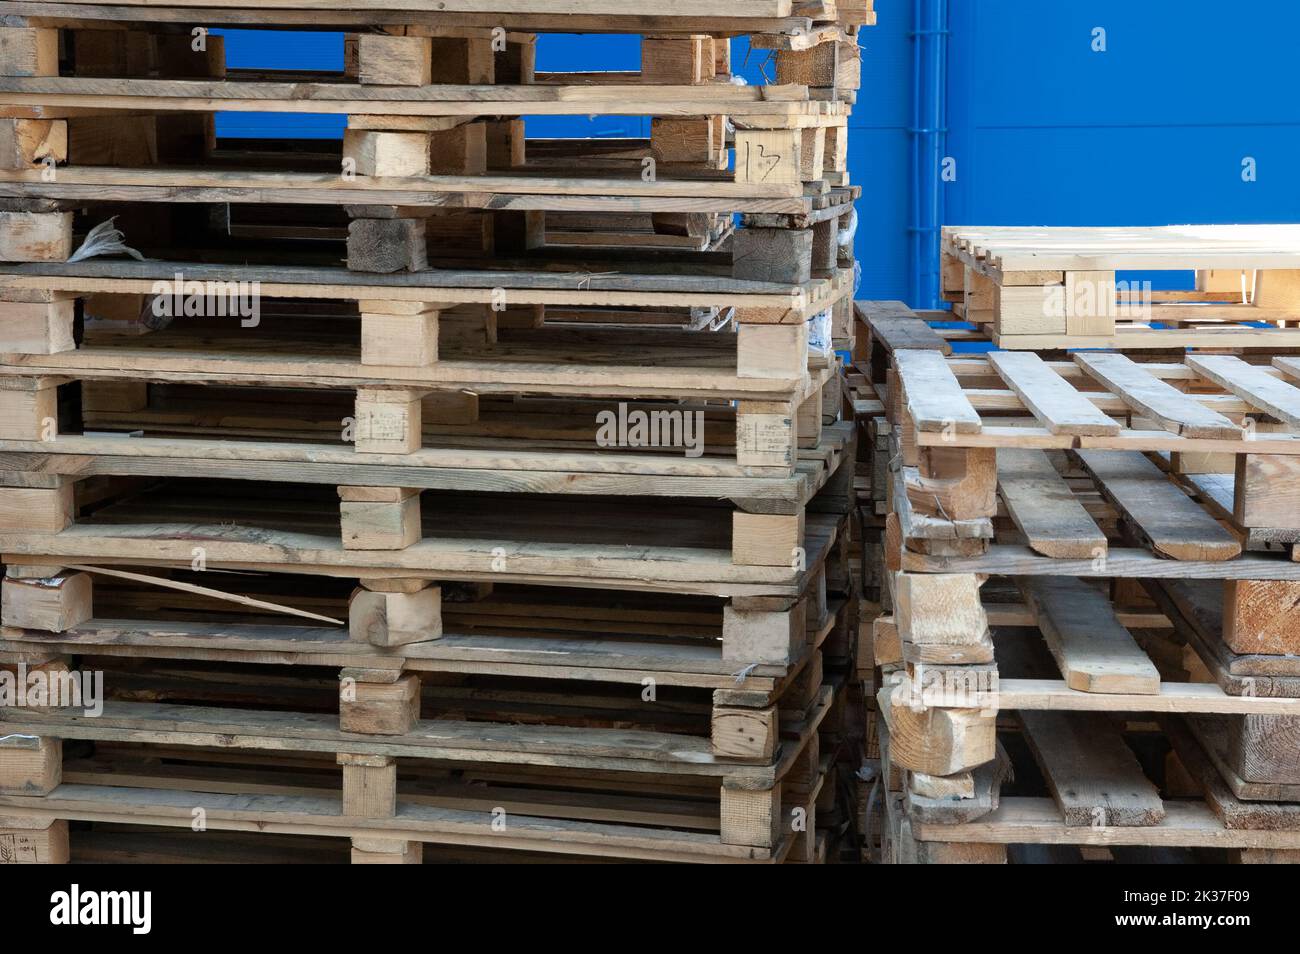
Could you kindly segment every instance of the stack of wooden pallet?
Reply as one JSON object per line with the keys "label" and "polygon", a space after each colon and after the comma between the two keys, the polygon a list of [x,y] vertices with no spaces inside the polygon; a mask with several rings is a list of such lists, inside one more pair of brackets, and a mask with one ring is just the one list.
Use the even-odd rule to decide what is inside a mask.
{"label": "stack of wooden pallet", "polygon": [[[998,351],[954,355],[949,333],[896,303],[863,303],[866,334],[849,380],[861,429],[873,443],[860,445],[860,507],[880,524],[884,615],[863,627],[874,641],[881,754],[879,789],[886,860],[1001,863],[1012,845],[1021,859],[1074,857],[1171,858],[1188,851],[1204,859],[1286,862],[1300,856],[1300,668],[1297,479],[1300,475],[1300,360],[1273,347],[1300,310],[1268,305],[1268,325],[1230,332],[1238,354],[1183,349],[1187,333],[1176,328],[1134,334],[1147,351]],[[1019,259],[1001,251],[1003,269],[1034,261],[1061,267],[1060,247],[1107,247],[1108,262],[1142,250],[1117,248],[1111,232],[1047,231],[1040,248],[1024,237]],[[1255,301],[1229,309],[1261,308],[1259,288],[1283,289],[1297,273],[1265,270],[1231,278],[1256,290]],[[1235,231],[1245,261],[1281,230]],[[1280,246],[1269,259],[1275,269],[1285,260]],[[1099,279],[1114,296],[1114,278]]]}
{"label": "stack of wooden pallet", "polygon": [[[873,21],[869,1],[693,0],[630,16],[621,2],[448,0],[432,14],[407,3],[287,0],[208,7],[127,0],[115,4],[0,3],[0,548],[5,562],[0,688],[103,678],[102,712],[58,698],[0,699],[0,861],[143,858],[410,861],[425,859],[570,856],[683,861],[826,861],[851,826],[858,723],[844,704],[853,669],[857,595],[848,557],[854,450],[835,349],[852,347],[852,261],[846,123],[857,85],[857,30]],[[227,69],[218,27],[340,30],[346,67],[337,75]],[[633,73],[545,74],[534,67],[539,32],[643,33],[642,70]],[[218,138],[213,111],[344,114],[343,142]],[[650,118],[648,139],[525,141],[522,116],[634,113]],[[770,86],[731,82],[731,37],[772,60]]]}

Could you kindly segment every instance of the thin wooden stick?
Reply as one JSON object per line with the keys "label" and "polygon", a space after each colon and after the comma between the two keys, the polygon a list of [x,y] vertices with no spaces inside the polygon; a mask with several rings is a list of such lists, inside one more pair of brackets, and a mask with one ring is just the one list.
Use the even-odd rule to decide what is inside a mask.
{"label": "thin wooden stick", "polygon": [[207,596],[241,605],[333,624],[341,626],[345,625],[344,621],[287,606],[254,599],[209,588],[156,577],[100,567],[69,565],[68,569],[109,576]]}

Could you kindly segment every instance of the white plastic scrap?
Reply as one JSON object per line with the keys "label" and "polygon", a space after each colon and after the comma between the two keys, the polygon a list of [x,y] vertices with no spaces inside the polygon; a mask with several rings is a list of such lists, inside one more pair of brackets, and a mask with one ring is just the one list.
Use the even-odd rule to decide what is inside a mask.
{"label": "white plastic scrap", "polygon": [[82,244],[67,261],[73,263],[102,255],[127,254],[139,261],[145,261],[145,257],[136,250],[124,244],[124,234],[114,226],[115,216],[97,225],[90,230]]}
{"label": "white plastic scrap", "polygon": [[832,311],[828,309],[809,319],[808,349],[810,354],[828,355],[833,349],[832,338]]}
{"label": "white plastic scrap", "polygon": [[734,317],[734,307],[730,306],[724,309],[716,307],[691,307],[691,319],[686,328],[692,331],[718,331],[728,327]]}
{"label": "white plastic scrap", "polygon": [[855,205],[850,211],[847,224],[837,232],[837,237],[838,245],[842,247],[846,247],[853,241],[858,225],[858,213]]}

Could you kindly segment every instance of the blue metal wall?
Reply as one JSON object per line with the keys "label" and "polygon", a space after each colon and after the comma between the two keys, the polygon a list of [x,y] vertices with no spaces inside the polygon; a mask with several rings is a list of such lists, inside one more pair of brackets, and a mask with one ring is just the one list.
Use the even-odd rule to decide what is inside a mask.
{"label": "blue metal wall", "polygon": [[[941,184],[945,222],[959,224],[1134,225],[1197,222],[1300,221],[1300,189],[1291,173],[1300,158],[1300,106],[1289,73],[1297,58],[1294,38],[1300,35],[1300,1],[1256,0],[1233,11],[1211,0],[948,0],[950,27],[947,90],[949,131],[945,153],[956,161],[956,180]],[[913,104],[912,37],[914,0],[875,0],[879,24],[863,32],[863,84],[851,122],[851,180],[863,186],[857,247],[864,273],[860,297],[909,299],[909,228],[912,205],[909,134]],[[228,32],[230,65],[338,70],[342,55],[342,35]],[[537,63],[543,70],[636,69],[639,61],[639,37],[542,36]],[[272,117],[226,114],[219,125],[223,135],[285,134],[339,136],[343,122],[337,117]],[[596,119],[533,117],[529,135],[647,135],[647,120],[631,116]],[[738,73],[762,82],[761,55],[737,40],[732,50]],[[1242,160],[1256,159],[1257,182],[1242,181]],[[1106,52],[1093,52],[1094,28],[1106,30]]]}
{"label": "blue metal wall", "polygon": [[[1300,104],[1291,75],[1300,27],[1300,4],[1292,0],[1257,0],[1233,9],[1207,0],[949,0],[948,133],[946,153],[956,161],[956,181],[941,184],[945,223],[984,225],[1120,225],[1300,221],[1300,189],[1292,173],[1300,159]],[[908,128],[911,121],[913,0],[877,0],[878,27],[864,31],[864,86],[852,120],[852,179],[865,188],[857,250],[865,272],[860,298],[908,298]],[[1256,160],[1257,181],[1242,181],[1243,159]],[[1094,29],[1105,29],[1106,52],[1093,52]]]}

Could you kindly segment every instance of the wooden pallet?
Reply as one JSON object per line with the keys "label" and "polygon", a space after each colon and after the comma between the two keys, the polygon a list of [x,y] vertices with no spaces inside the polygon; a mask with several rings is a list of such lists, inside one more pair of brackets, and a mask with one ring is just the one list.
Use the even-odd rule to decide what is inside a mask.
{"label": "wooden pallet", "polygon": [[[1238,226],[1175,226],[1155,228],[1080,228],[948,227],[943,230],[943,291],[957,318],[987,329],[998,348],[1026,350],[1073,348],[1155,349],[1214,348],[1278,349],[1300,345],[1291,291],[1300,257],[1300,231],[1295,226],[1246,225]],[[1128,284],[1125,271],[1197,271],[1195,291],[1155,292]]]}
{"label": "wooden pallet", "polygon": [[[1189,575],[1236,578],[1290,579],[1292,572],[1258,551],[1289,551],[1296,537],[1287,501],[1290,469],[1296,458],[1295,409],[1290,403],[1300,392],[1287,381],[1295,358],[1274,356],[1271,365],[1252,364],[1228,355],[1189,355],[1182,364],[1137,364],[1121,354],[1078,353],[1072,362],[1044,362],[1035,355],[999,353],[976,359],[945,359],[935,351],[901,351],[896,354],[897,387],[891,390],[890,420],[900,426],[901,467],[895,475],[897,511],[907,539],[935,538],[934,555],[977,556],[990,552],[999,498],[1027,546],[1002,552],[1001,572],[1107,575],[1105,568],[1081,566],[1090,560],[1106,563],[1135,554],[1113,552],[1093,517],[1092,495],[1098,492],[1122,523],[1126,538],[1151,550],[1152,576],[1183,575],[1183,570],[1159,566],[1160,558],[1176,559]],[[1045,561],[1021,559],[1030,554],[1059,558],[1051,570]],[[1067,454],[1054,465],[1046,452]]]}
{"label": "wooden pallet", "polygon": [[[411,0],[384,0],[361,7],[343,0],[277,0],[272,3],[235,2],[204,11],[205,22],[220,26],[372,27],[385,25],[438,27],[453,35],[457,30],[498,27],[541,33],[618,33],[756,35],[770,34],[776,48],[804,49],[848,29],[875,23],[873,0],[842,0],[808,3],[787,0],[718,0],[706,3],[665,2],[651,11],[632,11],[616,0],[576,3],[571,0],[543,0],[525,5],[501,0],[450,0],[434,12]],[[125,21],[190,24],[195,20],[194,5],[180,0],[170,3],[136,0],[106,3],[89,0],[16,0],[9,4],[15,16],[112,22]]]}
{"label": "wooden pallet", "polygon": [[[370,624],[372,598],[356,592],[354,584],[291,575],[164,573],[160,582],[134,582],[100,574],[85,620],[68,619],[59,632],[10,623],[0,636],[0,649],[15,654],[93,655],[212,662],[401,669],[418,673],[461,673],[472,676],[567,680],[640,686],[647,677],[662,686],[720,691],[737,690],[775,698],[822,648],[834,655],[845,652],[857,598],[838,589],[844,582],[831,561],[814,576],[795,608],[784,655],[765,654],[744,645],[742,628],[726,601],[710,597],[676,597],[667,602],[659,595],[536,587],[443,584],[437,612],[430,612],[420,627]],[[232,594],[322,617],[308,620],[171,586],[168,582],[222,588],[226,599]],[[794,643],[796,620],[804,632]]]}
{"label": "wooden pallet", "polygon": [[[848,574],[854,432],[844,423],[839,359],[809,342],[812,327],[843,349],[853,345],[852,252],[845,227],[860,190],[847,182],[847,121],[860,84],[858,29],[874,21],[870,1],[659,4],[648,15],[597,3],[454,0],[432,11],[406,0],[356,6],[291,0],[221,7],[22,0],[6,4],[0,39],[0,554],[6,568],[0,611],[0,672],[106,671],[111,697],[102,716],[28,706],[0,708],[0,861],[175,857],[200,807],[207,827],[225,834],[197,853],[223,861],[303,848],[302,858],[390,864],[426,860],[568,859],[814,863],[827,860],[859,812],[842,798],[858,763],[857,584]],[[227,69],[220,26],[333,29],[346,35],[340,73]],[[533,62],[537,32],[642,33],[642,69],[620,73],[543,73]],[[346,115],[343,143],[216,139],[215,111]],[[627,110],[651,117],[647,139],[525,142],[523,115],[599,116]],[[150,304],[174,280],[220,283],[199,297],[203,313],[234,282],[258,298],[256,326],[194,315],[161,322]],[[610,411],[698,418],[700,449],[601,441],[596,426]],[[91,230],[112,217],[145,260],[68,261]],[[744,36],[775,72],[762,87],[731,83],[730,37]]]}
{"label": "wooden pallet", "polygon": [[[430,425],[476,426],[481,396],[522,394],[617,399],[589,406],[593,415],[622,401],[645,411],[673,409],[633,401],[692,400],[716,422],[725,409],[707,409],[704,402],[739,402],[732,437],[711,436],[736,446],[741,465],[790,472],[795,444],[817,443],[824,404],[835,409],[833,358],[802,356],[792,349],[806,336],[802,328],[752,329],[736,334],[597,324],[596,317],[619,322],[623,312],[583,312],[594,320],[583,326],[499,329],[495,312],[471,308],[409,316],[357,315],[343,306],[309,319],[264,313],[262,330],[241,329],[231,321],[178,321],[167,329],[137,336],[96,325],[75,349],[44,355],[9,354],[0,359],[6,404],[4,438],[36,442],[49,433],[49,406],[59,385],[80,380],[97,390],[82,402],[89,412],[146,412],[150,385],[182,383],[225,389],[212,396],[236,407],[282,406],[284,393],[237,393],[252,387],[319,391],[317,395],[294,395],[309,408],[343,408],[343,415],[311,425],[317,438],[342,434],[342,421],[370,404],[419,404]],[[403,333],[407,319],[417,322],[438,356],[424,364],[399,364],[421,341]],[[408,444],[395,440],[387,450],[401,454],[419,449],[414,422]],[[11,348],[23,348],[21,322],[15,318],[8,335]],[[762,347],[789,337],[789,360]],[[325,391],[355,399],[355,406],[329,398]],[[589,421],[590,440],[598,430],[594,415]],[[784,454],[777,454],[775,438],[783,440]],[[746,437],[760,423],[768,429]],[[779,427],[780,411],[790,421]],[[793,429],[802,418],[803,434]]]}
{"label": "wooden pallet", "polygon": [[[641,716],[630,715],[624,697],[571,696],[549,703],[537,691],[432,683],[421,695],[417,677],[394,672],[387,682],[363,670],[345,670],[339,689],[305,676],[259,678],[218,670],[195,673],[192,664],[172,674],[164,664],[132,675],[109,671],[104,680],[128,699],[139,689],[164,702],[109,701],[94,720],[66,710],[9,709],[0,720],[9,733],[38,736],[0,745],[0,809],[7,838],[37,843],[24,853],[40,861],[65,860],[68,820],[190,827],[198,808],[209,828],[353,838],[353,863],[412,861],[424,841],[672,861],[813,861],[815,857],[815,810],[825,770],[817,732],[831,708],[832,686],[809,690],[809,703],[771,710],[767,755],[740,759],[713,753],[709,740],[690,734],[690,722],[707,725],[710,713],[683,702],[658,707],[643,703]],[[106,765],[63,764],[63,742],[92,742]],[[279,699],[281,710],[222,707],[221,700],[242,701],[251,695]],[[310,711],[321,704],[338,706],[338,714]],[[342,799],[339,792],[335,763],[343,767]]]}
{"label": "wooden pallet", "polygon": [[75,522],[50,491],[10,493],[14,506],[29,508],[25,528],[0,532],[0,547],[8,563],[55,564],[112,562],[137,565],[186,566],[196,558],[196,547],[213,567],[302,569],[323,575],[357,577],[384,575],[471,580],[482,577],[527,582],[747,596],[797,596],[806,572],[830,549],[842,517],[835,513],[755,514],[704,505],[657,502],[647,511],[633,501],[593,498],[578,511],[566,498],[485,496],[383,487],[334,488],[175,480],[108,488],[107,497],[91,506],[87,496]]}
{"label": "wooden pallet", "polygon": [[[914,713],[883,690],[880,705],[891,730],[885,739],[887,860],[928,863],[1004,863],[1008,844],[1230,849],[1244,861],[1282,861],[1295,844],[1294,807],[1283,803],[1295,794],[1278,782],[1243,783],[1236,770],[1243,765],[1270,778],[1285,777],[1294,761],[1294,748],[1267,740],[1296,719],[1295,699],[1256,697],[1206,682],[1205,646],[1192,640],[1179,651],[1189,632],[1181,615],[1174,621],[1145,609],[1112,610],[1112,618],[1126,616],[1134,634],[1141,633],[1142,651],[1127,632],[1128,648],[1108,636],[1095,607],[1059,603],[1046,615],[1032,597],[1027,605],[988,603],[987,616],[996,625],[1022,625],[1036,616],[1035,629],[997,630],[999,678],[995,712],[972,709]],[[935,773],[941,759],[961,750],[971,756],[977,743],[990,758],[957,773]],[[1126,713],[1153,713],[1162,734],[1134,747],[1127,735],[1154,731],[1153,724]],[[1134,691],[1142,665],[1156,678],[1187,680],[1158,682],[1156,690]],[[994,741],[994,732],[1021,756],[1014,769],[1005,749]],[[886,644],[895,620],[887,617],[876,628]],[[928,667],[928,678],[954,675],[954,668]],[[1157,774],[1151,752],[1172,752]],[[1059,668],[1063,680],[1053,688],[1050,676]]]}
{"label": "wooden pallet", "polygon": [[[348,263],[353,270],[386,272],[421,267],[431,229],[496,245],[495,223],[529,247],[546,241],[546,212],[658,213],[652,236],[722,235],[731,212],[778,216],[779,222],[752,223],[733,238],[736,277],[780,267],[806,279],[815,251],[828,248],[854,194],[847,186],[847,98],[860,85],[856,36],[836,27],[802,33],[799,44],[775,36],[766,44],[777,65],[776,83],[755,87],[730,83],[730,40],[712,35],[651,35],[643,44],[642,69],[636,73],[542,74],[534,70],[534,35],[493,29],[446,30],[409,25],[347,34],[343,73],[227,70],[220,36],[196,52],[181,44],[184,34],[164,33],[117,7],[115,31],[97,30],[93,21],[45,19],[5,26],[7,61],[0,62],[0,106],[12,155],[0,162],[5,194],[14,198],[0,220],[3,260],[56,260],[76,203],[92,200],[137,203],[277,202],[348,207]],[[336,113],[349,116],[341,153],[286,142],[274,150],[217,148],[213,107],[231,111]],[[624,104],[633,86],[640,112],[654,118],[648,149],[611,150],[608,145],[551,146],[530,164],[520,116],[541,114],[587,116],[611,112]],[[738,159],[728,175],[728,124]]]}
{"label": "wooden pallet", "polygon": [[1191,720],[1162,720],[1158,744],[1169,752],[1156,784],[1140,766],[1116,723],[1067,718],[1025,720],[1020,731],[1037,733],[1037,744],[1058,745],[1054,753],[1033,749],[1048,795],[991,795],[988,786],[968,800],[928,798],[915,792],[913,785],[930,791],[930,780],[915,781],[904,771],[886,800],[887,862],[943,864],[1006,863],[1009,852],[1022,853],[1025,846],[1056,846],[1052,859],[1079,861],[1079,854],[1063,854],[1068,847],[1082,854],[1082,860],[1232,863],[1291,863],[1298,847],[1295,804],[1242,801],[1231,792],[1210,760],[1210,751],[1187,728]]}

